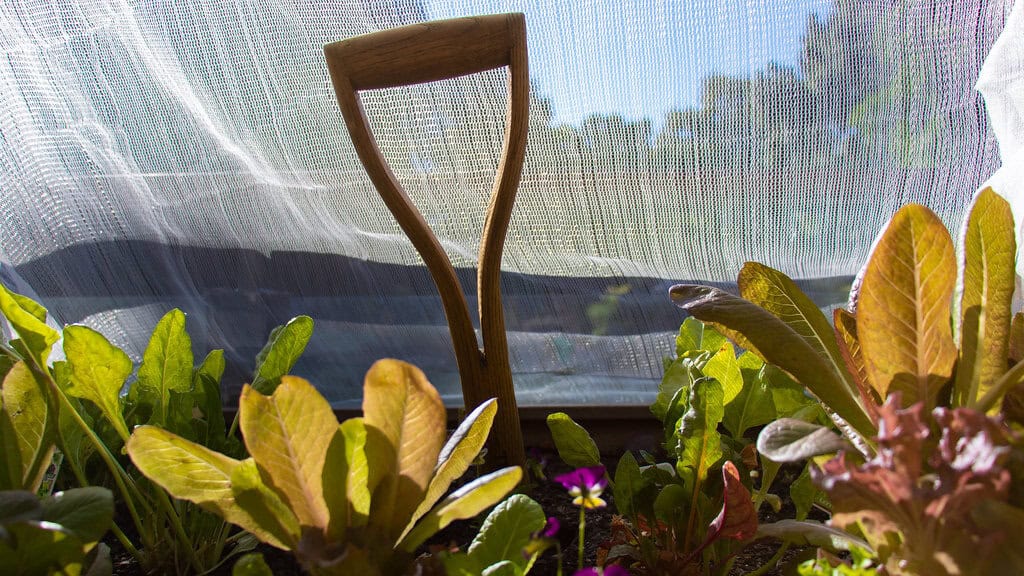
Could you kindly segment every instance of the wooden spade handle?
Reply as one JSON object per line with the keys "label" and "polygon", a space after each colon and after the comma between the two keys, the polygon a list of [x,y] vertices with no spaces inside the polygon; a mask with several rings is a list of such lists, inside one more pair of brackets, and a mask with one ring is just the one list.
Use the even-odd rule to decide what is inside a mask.
{"label": "wooden spade handle", "polygon": [[[529,86],[524,15],[505,14],[422,23],[365,35],[326,45],[325,54],[337,98],[357,153],[376,189],[423,259],[434,280],[442,300],[457,359],[467,411],[491,397],[498,398],[498,409],[489,444],[489,464],[524,465],[525,459],[517,405],[510,370],[500,291],[500,267],[503,248],[525,155],[529,101]],[[478,273],[478,300],[483,349],[478,346],[467,303],[448,256],[391,171],[374,138],[359,96],[358,90],[400,86],[445,79],[505,66],[509,67],[508,106],[502,156],[497,172],[481,238]]]}
{"label": "wooden spade handle", "polygon": [[333,74],[340,73],[347,77],[355,91],[408,85],[446,79],[483,71],[511,64],[511,51],[516,44],[525,44],[525,21],[521,14],[496,15],[429,22],[392,29],[356,37],[327,45],[325,52]]}

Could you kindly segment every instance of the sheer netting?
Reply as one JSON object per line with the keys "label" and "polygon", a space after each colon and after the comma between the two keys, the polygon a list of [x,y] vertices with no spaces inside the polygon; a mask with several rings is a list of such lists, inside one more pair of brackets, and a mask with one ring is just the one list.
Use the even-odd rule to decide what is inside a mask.
{"label": "sheer netting", "polygon": [[[293,2],[289,0],[6,0],[0,7],[0,223],[0,277],[12,288],[37,295],[60,323],[82,322],[98,329],[138,360],[156,320],[174,306],[186,311],[197,355],[217,346],[227,349],[231,403],[271,328],[300,313],[316,320],[315,336],[295,372],[312,380],[338,408],[358,405],[363,375],[375,358],[396,357],[419,364],[453,406],[461,394],[442,308],[428,273],[379,198],[356,158],[333,94],[322,54],[323,44],[355,35],[431,19],[501,11],[526,12],[533,84],[528,155],[505,250],[503,288],[514,378],[521,404],[641,404],[652,398],[682,316],[666,296],[675,281],[702,281],[730,288],[744,260],[757,260],[794,276],[822,308],[841,304],[882,223],[907,201],[928,205],[956,230],[973,193],[1000,167],[1000,150],[976,85],[983,62],[1010,16],[1010,0],[744,0],[535,2],[379,0]],[[457,266],[472,307],[478,241],[503,134],[506,72],[497,70],[450,81],[364,93],[364,103],[382,150]],[[1020,52],[1010,69],[995,76],[1020,80]]]}

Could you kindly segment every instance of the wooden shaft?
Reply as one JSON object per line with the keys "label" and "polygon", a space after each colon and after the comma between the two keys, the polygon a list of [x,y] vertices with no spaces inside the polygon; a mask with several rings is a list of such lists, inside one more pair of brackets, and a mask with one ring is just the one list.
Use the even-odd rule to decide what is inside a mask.
{"label": "wooden shaft", "polygon": [[468,310],[468,306],[450,260],[430,228],[401,187],[382,155],[371,132],[358,94],[351,89],[345,90],[345,78],[334,76],[334,84],[338,100],[357,154],[375,187],[400,226],[420,255],[431,274],[440,295],[451,335],[463,389],[464,400],[468,407],[474,407],[491,397],[486,395],[486,390],[468,384],[482,381],[482,354],[477,346],[476,334]]}
{"label": "wooden shaft", "polygon": [[[502,255],[526,152],[529,106],[529,80],[524,22],[518,30],[522,35],[521,41],[515,42],[509,54],[509,94],[502,156],[488,208],[480,246],[478,272],[478,304],[484,350],[484,367],[491,394],[499,399],[495,430],[520,430],[519,413],[514,400],[515,394],[509,359],[500,285]],[[500,447],[504,456],[514,462],[526,462],[521,436],[517,436]],[[501,403],[503,398],[510,398],[512,402]]]}
{"label": "wooden shaft", "polygon": [[[503,247],[524,160],[528,121],[529,87],[524,16],[520,13],[429,22],[366,35],[325,46],[325,54],[339,104],[359,158],[383,200],[422,257],[440,293],[453,342],[467,411],[491,397],[497,397],[499,406],[489,443],[490,464],[524,464],[525,460],[519,418],[509,362],[500,289],[500,269]],[[478,277],[479,311],[484,348],[479,350],[465,297],[446,253],[389,168],[372,133],[358,94],[359,90],[406,85],[454,77],[504,66],[509,65],[509,98],[502,160],[498,169],[482,236]]]}

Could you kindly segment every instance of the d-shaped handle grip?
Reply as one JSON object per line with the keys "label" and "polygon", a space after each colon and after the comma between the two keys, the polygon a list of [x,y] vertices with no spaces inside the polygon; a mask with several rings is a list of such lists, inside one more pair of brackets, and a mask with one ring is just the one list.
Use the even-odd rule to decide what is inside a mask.
{"label": "d-shaped handle grip", "polygon": [[[524,14],[505,14],[422,23],[370,34],[326,45],[325,54],[337,98],[356,151],[377,191],[430,270],[443,304],[458,364],[466,408],[473,408],[489,398],[498,397],[498,409],[489,443],[494,459],[488,463],[524,464],[525,458],[509,360],[501,300],[500,271],[503,248],[525,155],[529,104],[529,85]],[[482,234],[478,271],[478,301],[483,350],[478,349],[477,338],[462,289],[447,254],[390,169],[373,136],[358,93],[363,90],[393,87],[446,79],[508,65],[509,70],[508,103],[502,158],[498,168]]]}
{"label": "d-shaped handle grip", "polygon": [[525,45],[525,19],[523,14],[501,14],[422,23],[373,33],[325,45],[325,52],[332,74],[346,76],[354,90],[377,89],[436,81],[488,70],[512,64],[512,51],[520,44]]}

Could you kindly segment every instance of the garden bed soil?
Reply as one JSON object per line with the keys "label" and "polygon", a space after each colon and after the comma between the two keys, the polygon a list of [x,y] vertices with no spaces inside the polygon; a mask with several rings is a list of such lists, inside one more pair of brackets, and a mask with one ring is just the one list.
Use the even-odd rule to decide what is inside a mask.
{"label": "garden bed soil", "polygon": [[[553,450],[541,452],[548,463],[544,470],[548,479],[521,486],[521,491],[539,503],[547,516],[557,517],[562,525],[557,536],[563,552],[563,573],[567,576],[572,575],[577,568],[577,542],[579,509],[574,505],[563,487],[549,479],[572,469],[559,461]],[[595,565],[600,544],[610,539],[614,499],[609,489],[603,496],[610,503],[608,507],[587,511],[584,556],[585,567]],[[474,519],[453,523],[433,537],[418,552],[455,547],[465,549],[476,534],[486,513]],[[740,576],[755,571],[771,559],[779,548],[779,543],[762,540],[746,546],[736,558],[729,576]],[[764,523],[794,516],[794,510],[786,489],[800,471],[782,468],[771,491],[783,499],[783,507],[778,514],[762,509],[760,519]],[[274,576],[298,576],[304,573],[290,553],[265,545],[260,545],[256,551],[262,553]],[[111,548],[115,576],[148,576],[112,535],[104,540]],[[812,549],[794,547],[787,551],[777,567],[765,573],[766,576],[778,576],[795,574],[795,564],[806,557]],[[554,576],[557,570],[557,559],[552,549],[538,560],[530,574],[538,576]],[[211,576],[231,576],[233,559],[211,573]],[[614,471],[619,455],[605,459],[605,467]],[[132,525],[125,515],[124,521],[117,524],[126,530]],[[472,471],[462,480],[469,481],[476,475]]]}

